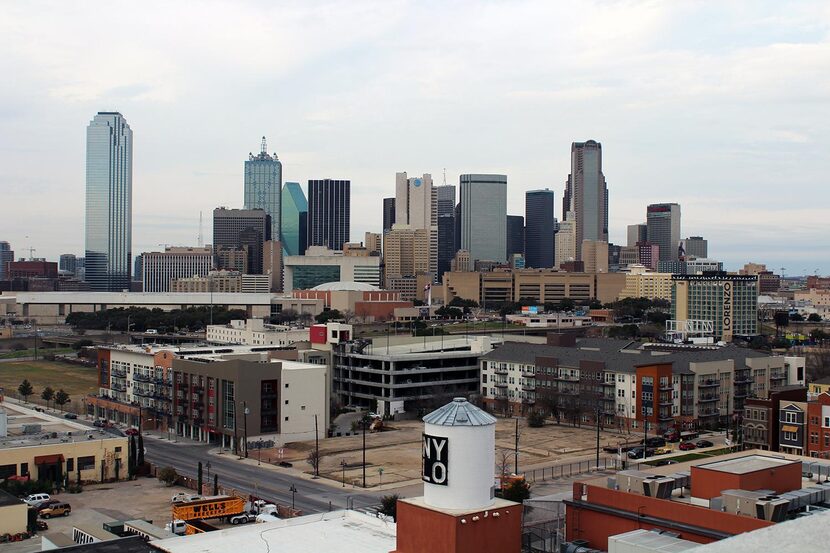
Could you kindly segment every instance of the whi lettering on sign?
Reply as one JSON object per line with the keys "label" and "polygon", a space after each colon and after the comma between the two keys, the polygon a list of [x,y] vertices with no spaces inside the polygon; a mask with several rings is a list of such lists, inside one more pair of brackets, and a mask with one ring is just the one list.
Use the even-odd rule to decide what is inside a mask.
{"label": "whi lettering on sign", "polygon": [[423,433],[423,452],[422,461],[423,467],[422,480],[432,484],[447,486],[448,482],[448,438],[442,437],[430,436]]}

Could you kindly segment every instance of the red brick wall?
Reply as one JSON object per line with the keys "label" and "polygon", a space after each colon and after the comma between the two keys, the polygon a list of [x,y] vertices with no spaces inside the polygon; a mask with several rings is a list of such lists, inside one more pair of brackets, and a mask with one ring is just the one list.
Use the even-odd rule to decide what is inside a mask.
{"label": "red brick wall", "polygon": [[771,489],[778,493],[783,493],[801,488],[801,465],[798,461],[790,464],[745,474],[733,474],[709,469],[699,466],[691,466],[691,475],[692,495],[699,498],[708,499],[719,496],[723,490],[732,489],[752,490]]}
{"label": "red brick wall", "polygon": [[[655,517],[729,534],[737,534],[758,529],[775,524],[767,521],[712,510],[691,504],[654,498],[592,485],[584,484],[587,494],[587,501],[592,504],[615,508],[634,515]],[[592,548],[607,550],[607,541],[610,536],[642,528],[647,529],[658,527],[650,522],[646,523],[610,514],[601,513],[576,506],[568,506],[566,512],[567,539],[571,541],[577,539],[587,540]],[[703,543],[710,543],[716,539],[667,525],[659,528],[680,533],[682,539]],[[575,483],[573,498],[578,499],[582,497],[581,483]]]}
{"label": "red brick wall", "polygon": [[[808,407],[807,447],[808,451],[807,455],[824,458],[830,458],[830,445],[825,445],[825,437],[830,441],[830,429],[822,427],[822,406],[830,405],[830,394],[822,393],[815,400],[808,403]],[[812,443],[811,438],[813,434],[817,434],[818,443]]]}

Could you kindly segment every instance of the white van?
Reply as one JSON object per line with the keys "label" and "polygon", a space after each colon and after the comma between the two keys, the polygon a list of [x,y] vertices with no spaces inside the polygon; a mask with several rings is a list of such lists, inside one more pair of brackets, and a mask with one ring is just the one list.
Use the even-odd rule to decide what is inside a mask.
{"label": "white van", "polygon": [[146,329],[145,332],[145,334],[158,334],[158,331],[155,329]]}

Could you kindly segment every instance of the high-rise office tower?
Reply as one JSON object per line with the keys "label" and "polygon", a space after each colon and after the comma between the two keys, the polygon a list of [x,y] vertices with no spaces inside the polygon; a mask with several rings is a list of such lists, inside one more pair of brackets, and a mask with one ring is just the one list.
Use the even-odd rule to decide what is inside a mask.
{"label": "high-rise office tower", "polygon": [[555,221],[554,192],[548,189],[528,191],[526,195],[525,218],[525,266],[529,268],[550,268],[554,266],[555,254]]}
{"label": "high-rise office tower", "polygon": [[456,221],[455,217],[456,195],[456,188],[453,184],[434,187],[437,192],[438,228],[438,280],[442,280],[444,273],[450,271],[453,257],[455,256],[456,248]]}
{"label": "high-rise office tower", "polygon": [[462,207],[460,203],[455,205],[454,214],[454,239],[453,250],[456,252],[461,249],[461,221]]}
{"label": "high-rise office tower", "polygon": [[608,242],[608,194],[606,182],[602,169],[602,155],[601,144],[592,139],[585,142],[573,142],[571,152],[571,172],[568,177],[563,198],[563,221],[569,211],[573,213],[575,254],[577,259],[581,259],[581,248],[584,240]]}
{"label": "high-rise office tower", "polygon": [[395,223],[395,204],[396,200],[393,196],[392,198],[383,198],[383,233],[386,234],[392,227]]}
{"label": "high-rise office tower", "polygon": [[98,112],[87,128],[85,260],[85,278],[93,291],[120,291],[129,289],[132,264],[131,244],[132,188],[132,131],[123,116],[117,112]]}
{"label": "high-rise office tower", "polygon": [[708,258],[708,241],[699,236],[693,236],[685,239],[681,240],[683,254],[685,257]]}
{"label": "high-rise office tower", "polygon": [[286,255],[303,255],[306,249],[307,239],[307,227],[308,203],[300,184],[295,182],[286,182],[282,190],[281,221],[281,241]]}
{"label": "high-rise office tower", "polygon": [[500,262],[506,261],[507,179],[506,175],[488,174],[466,174],[460,176],[461,234],[461,248],[469,251],[472,260],[486,260]]}
{"label": "high-rise office tower", "polygon": [[270,223],[270,216],[262,209],[243,210],[237,209],[216,208],[213,213],[213,245],[215,254],[221,268],[226,269],[230,268],[222,265],[221,260],[226,257],[221,254],[221,250],[245,250],[247,259],[247,272],[251,274],[263,274],[263,253],[264,243],[271,239],[270,232],[272,227]]}
{"label": "high-rise office tower", "polygon": [[639,242],[644,242],[648,240],[647,227],[646,223],[627,225],[627,246],[634,247]]}
{"label": "high-rise office tower", "polygon": [[523,216],[507,215],[506,226],[506,258],[509,261],[515,253],[524,256],[525,240],[525,220]]}
{"label": "high-rise office tower", "polygon": [[662,203],[660,204],[652,204],[647,206],[647,237],[648,241],[659,246],[659,261],[675,261],[679,259],[681,213],[679,203]]}
{"label": "high-rise office tower", "polygon": [[261,152],[257,155],[249,153],[249,158],[244,164],[244,209],[262,209],[270,216],[271,222],[270,234],[275,240],[279,239],[281,226],[282,172],[282,166],[276,154],[268,154],[266,140],[263,135],[261,145]]}
{"label": "high-rise office tower", "polygon": [[140,254],[135,256],[134,261],[133,270],[133,274],[132,279],[136,282],[141,282],[143,277],[143,258],[142,254]]}
{"label": "high-rise office tower", "polygon": [[415,255],[426,255],[429,259],[419,260],[413,266],[419,269],[426,266],[433,277],[437,279],[438,273],[438,219],[437,192],[433,185],[431,174],[425,174],[421,177],[408,178],[407,172],[398,172],[396,176],[396,196],[395,225],[407,226],[413,230],[423,230],[427,232],[428,242],[428,248],[425,250],[418,248]]}
{"label": "high-rise office tower", "polygon": [[454,213],[454,208],[456,204],[456,187],[453,185],[442,185],[435,187],[437,198],[437,204],[438,216]]}
{"label": "high-rise office tower", "polygon": [[8,271],[7,264],[10,262],[14,261],[14,252],[11,248],[9,242],[5,241],[0,241],[0,280],[7,280]]}
{"label": "high-rise office tower", "polygon": [[323,180],[308,180],[308,246],[325,246],[332,250],[342,250],[343,244],[349,242],[350,232],[350,180],[321,179]]}
{"label": "high-rise office tower", "polygon": [[[77,262],[77,258],[75,254],[61,254],[59,257],[59,270],[65,273],[74,275],[76,272]],[[0,243],[0,248],[2,248],[2,243]]]}

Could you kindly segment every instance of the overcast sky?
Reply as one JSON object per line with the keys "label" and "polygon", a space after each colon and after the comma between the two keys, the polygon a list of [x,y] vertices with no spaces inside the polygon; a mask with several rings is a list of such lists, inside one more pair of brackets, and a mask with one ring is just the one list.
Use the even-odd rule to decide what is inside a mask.
{"label": "overcast sky", "polygon": [[381,197],[394,195],[395,171],[432,174],[436,183],[457,184],[459,173],[507,173],[509,214],[524,214],[524,191],[547,187],[555,191],[558,214],[572,141],[600,140],[610,197],[610,241],[625,243],[625,225],[644,221],[646,203],[678,201],[682,207],[682,234],[707,237],[710,255],[734,269],[751,260],[794,274],[830,272],[830,127],[830,2],[716,2],[402,2],[11,2],[0,2],[0,240],[8,240],[19,256],[34,246],[35,256],[56,259],[60,253],[84,253],[85,128],[98,110],[122,111],[134,132],[133,254],[158,248],[160,244],[196,244],[200,210],[204,216],[204,240],[210,243],[211,211],[215,206],[242,207],[244,161],[264,135],[283,163],[284,181],[342,177],[352,181],[352,241],[381,228]]}

